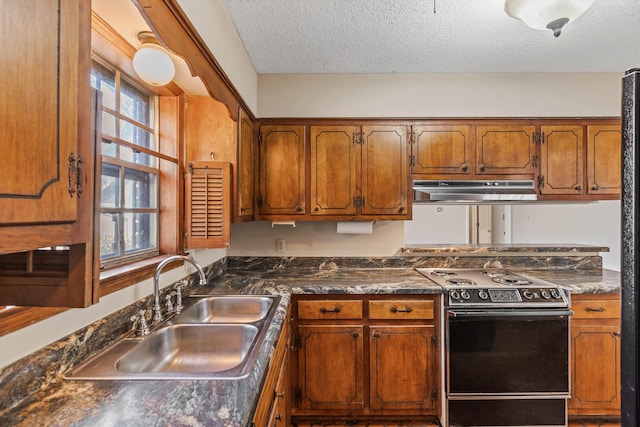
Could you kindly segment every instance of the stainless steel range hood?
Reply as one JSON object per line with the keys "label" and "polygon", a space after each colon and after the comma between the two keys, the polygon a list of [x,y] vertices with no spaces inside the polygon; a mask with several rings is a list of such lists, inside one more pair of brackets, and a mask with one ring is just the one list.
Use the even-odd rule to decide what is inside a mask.
{"label": "stainless steel range hood", "polygon": [[431,202],[448,203],[511,203],[533,201],[538,200],[533,180],[413,180],[413,203]]}

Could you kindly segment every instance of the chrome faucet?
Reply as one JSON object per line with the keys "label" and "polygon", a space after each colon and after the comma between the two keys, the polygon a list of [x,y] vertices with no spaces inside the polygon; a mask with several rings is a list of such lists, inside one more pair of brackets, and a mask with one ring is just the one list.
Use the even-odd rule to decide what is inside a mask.
{"label": "chrome faucet", "polygon": [[181,255],[172,255],[160,262],[156,268],[154,279],[154,294],[153,319],[152,323],[155,325],[159,324],[163,319],[162,310],[160,305],[159,292],[159,279],[161,271],[166,265],[175,261],[179,261],[188,262],[194,266],[199,274],[200,280],[199,285],[203,286],[207,284],[205,273],[199,263],[189,256]]}

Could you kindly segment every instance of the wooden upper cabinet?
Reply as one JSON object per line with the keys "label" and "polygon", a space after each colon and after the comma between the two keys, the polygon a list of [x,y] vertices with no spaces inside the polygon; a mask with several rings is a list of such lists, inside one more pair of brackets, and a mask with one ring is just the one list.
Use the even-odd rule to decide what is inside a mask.
{"label": "wooden upper cabinet", "polygon": [[410,215],[408,196],[409,192],[409,182],[407,170],[408,157],[407,150],[407,128],[403,126],[384,126],[362,126],[362,214],[367,215]]}
{"label": "wooden upper cabinet", "polygon": [[185,227],[186,231],[185,242],[186,249],[199,248],[228,248],[230,240],[231,188],[231,167],[229,162],[189,162],[185,193]]}
{"label": "wooden upper cabinet", "polygon": [[285,126],[268,125],[260,127],[260,190],[258,198],[259,211],[261,215],[302,215],[306,213],[305,194],[305,126]]}
{"label": "wooden upper cabinet", "polygon": [[357,184],[358,180],[357,155],[359,147],[354,140],[358,128],[354,126],[310,126],[311,191],[311,215],[356,215],[355,197],[358,191]]}
{"label": "wooden upper cabinet", "polygon": [[621,152],[622,142],[621,127],[618,125],[588,125],[587,130],[587,194],[594,195],[611,194],[615,194],[619,195],[621,190]]}
{"label": "wooden upper cabinet", "polygon": [[233,176],[232,183],[232,220],[236,222],[252,220],[254,212],[255,178],[255,171],[257,164],[257,150],[255,138],[255,125],[248,113],[240,107],[237,123],[230,118],[227,106],[207,96],[191,96],[187,98],[185,113],[185,155],[187,160],[204,162],[211,161],[231,163]]}
{"label": "wooden upper cabinet", "polygon": [[238,131],[238,165],[237,163],[234,183],[237,183],[236,200],[235,207],[236,211],[234,216],[241,220],[246,219],[250,220],[253,219],[256,176],[255,175],[257,164],[257,147],[255,135],[255,125],[247,113],[241,109],[239,114]]}
{"label": "wooden upper cabinet", "polygon": [[68,0],[46,1],[27,0],[23,1],[4,1],[0,3],[0,12],[3,17],[2,36],[0,40],[0,86],[3,90],[0,105],[0,141],[3,157],[0,184],[0,224],[75,222],[78,218],[78,195],[82,196],[82,185],[86,171],[82,166],[85,159],[79,153],[79,145],[90,143],[91,132],[86,128],[91,116],[89,79],[90,63],[90,10],[88,1]]}
{"label": "wooden upper cabinet", "polygon": [[540,172],[539,185],[541,194],[583,194],[584,166],[584,133],[583,126],[557,125],[541,126],[543,137],[540,154]]}
{"label": "wooden upper cabinet", "polygon": [[529,175],[532,179],[535,172],[534,162],[535,150],[534,140],[535,126],[531,125],[501,125],[476,126],[476,150],[475,175]]}
{"label": "wooden upper cabinet", "polygon": [[473,140],[472,127],[465,125],[429,125],[425,126],[413,126],[412,131],[412,145],[411,174],[429,174],[436,175],[440,174],[451,175],[470,175],[473,171]]}

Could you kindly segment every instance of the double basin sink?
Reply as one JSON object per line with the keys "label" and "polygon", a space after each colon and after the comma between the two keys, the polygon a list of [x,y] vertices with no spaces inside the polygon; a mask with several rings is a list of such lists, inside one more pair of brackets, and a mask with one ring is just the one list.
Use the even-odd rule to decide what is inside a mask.
{"label": "double basin sink", "polygon": [[196,297],[197,301],[147,336],[123,338],[88,360],[65,374],[65,378],[71,380],[144,380],[219,379],[239,379],[248,376],[254,363],[278,305],[280,296],[208,296]]}

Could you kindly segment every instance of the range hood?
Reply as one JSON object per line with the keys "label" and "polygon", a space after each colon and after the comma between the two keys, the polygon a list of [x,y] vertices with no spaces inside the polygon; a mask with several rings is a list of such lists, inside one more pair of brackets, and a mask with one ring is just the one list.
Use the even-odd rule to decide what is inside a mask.
{"label": "range hood", "polygon": [[430,202],[451,203],[508,203],[532,201],[538,200],[533,180],[413,180],[413,199],[414,203]]}

